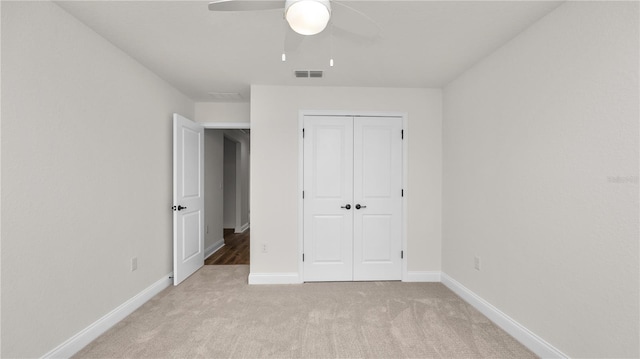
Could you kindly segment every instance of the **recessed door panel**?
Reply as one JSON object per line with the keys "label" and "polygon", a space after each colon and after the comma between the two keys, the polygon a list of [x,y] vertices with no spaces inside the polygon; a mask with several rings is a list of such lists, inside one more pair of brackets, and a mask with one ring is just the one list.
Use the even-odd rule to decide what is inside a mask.
{"label": "recessed door panel", "polygon": [[332,263],[343,264],[343,251],[344,243],[350,240],[350,238],[344,238],[345,228],[345,215],[319,215],[314,218],[313,225],[313,236],[314,250],[310,253],[314,256],[308,259],[315,264],[322,263]]}
{"label": "recessed door panel", "polygon": [[[182,216],[182,229],[184,238],[197,238],[201,237],[201,229],[202,225],[201,220],[201,211],[195,211]],[[182,243],[183,250],[182,253],[182,260],[187,261],[194,256],[200,254],[201,248],[199,241],[195,240],[187,240]]]}
{"label": "recessed door panel", "polygon": [[345,152],[344,145],[345,147],[344,129],[341,127],[326,126],[317,128],[311,132],[311,136],[313,136],[314,156],[312,163],[314,167],[312,170],[313,176],[313,194],[315,198],[322,198],[343,199],[345,187],[344,169],[346,165],[344,156]]}
{"label": "recessed door panel", "polygon": [[201,137],[199,132],[195,131],[190,128],[184,127],[181,128],[182,136],[183,151],[182,154],[182,183],[181,190],[183,198],[196,198],[200,196],[200,167],[199,169],[200,159]]}
{"label": "recessed door panel", "polygon": [[392,144],[394,135],[399,137],[398,133],[393,133],[392,129],[387,126],[381,126],[373,124],[363,124],[361,136],[361,160],[362,172],[360,185],[362,192],[362,196],[368,198],[389,198],[392,194],[393,176],[395,175],[393,165],[393,148]]}
{"label": "recessed door panel", "polygon": [[392,241],[397,239],[393,237],[393,222],[392,215],[361,215],[361,221],[363,242],[362,243],[361,262],[369,264],[376,263],[390,263],[394,254],[392,253],[393,245]]}

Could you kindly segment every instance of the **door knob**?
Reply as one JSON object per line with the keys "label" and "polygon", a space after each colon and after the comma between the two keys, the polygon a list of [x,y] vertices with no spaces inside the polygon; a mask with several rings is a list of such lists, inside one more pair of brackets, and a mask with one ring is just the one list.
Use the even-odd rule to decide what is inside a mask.
{"label": "door knob", "polygon": [[179,211],[185,209],[187,209],[187,207],[184,207],[180,205],[179,204],[177,208],[178,210]]}
{"label": "door knob", "polygon": [[345,205],[347,206],[342,206],[340,207],[348,210],[352,209],[351,208],[351,205],[349,204]]}
{"label": "door knob", "polygon": [[361,206],[360,204],[356,204],[355,208],[358,210],[362,208],[366,208],[368,206]]}

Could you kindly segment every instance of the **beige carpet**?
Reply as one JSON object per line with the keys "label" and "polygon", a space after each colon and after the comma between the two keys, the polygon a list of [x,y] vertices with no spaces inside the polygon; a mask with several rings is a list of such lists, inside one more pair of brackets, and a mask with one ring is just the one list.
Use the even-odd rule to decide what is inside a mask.
{"label": "beige carpet", "polygon": [[249,266],[205,266],[182,284],[165,290],[77,354],[77,358],[369,358],[530,358],[536,356],[440,283],[361,282],[319,283],[296,285],[246,285]]}

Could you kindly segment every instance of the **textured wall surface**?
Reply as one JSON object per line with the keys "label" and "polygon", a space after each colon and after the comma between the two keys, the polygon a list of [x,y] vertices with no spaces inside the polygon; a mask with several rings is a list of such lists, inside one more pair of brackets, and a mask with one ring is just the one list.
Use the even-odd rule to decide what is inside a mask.
{"label": "textured wall surface", "polygon": [[224,140],[224,162],[223,173],[224,183],[223,208],[224,212],[223,217],[223,226],[226,228],[236,228],[236,217],[237,201],[236,190],[237,184],[236,180],[237,172],[237,166],[239,161],[236,160],[239,155],[238,150],[239,148],[233,140],[226,138]]}
{"label": "textured wall surface", "polygon": [[[298,245],[298,178],[299,110],[387,111],[408,112],[408,125],[406,129],[408,145],[408,189],[406,194],[408,230],[408,271],[440,271],[441,240],[441,91],[432,89],[350,88],[257,86],[252,86],[251,129],[251,206],[252,212],[251,273],[290,273],[298,271],[299,250]],[[260,243],[266,243],[270,248],[269,253],[263,253],[259,248]]]}
{"label": "textured wall surface", "polygon": [[[172,131],[171,120],[173,111],[188,117],[193,117],[193,102],[51,2],[2,2],[2,279],[2,357],[40,357],[172,271]],[[132,256],[138,258],[138,271],[130,271]]]}
{"label": "textured wall surface", "polygon": [[[638,85],[639,43],[638,2],[567,2],[446,87],[444,91],[443,271],[571,357],[639,357],[639,344],[638,145],[639,96]],[[481,257],[481,271],[474,270],[474,256]]]}

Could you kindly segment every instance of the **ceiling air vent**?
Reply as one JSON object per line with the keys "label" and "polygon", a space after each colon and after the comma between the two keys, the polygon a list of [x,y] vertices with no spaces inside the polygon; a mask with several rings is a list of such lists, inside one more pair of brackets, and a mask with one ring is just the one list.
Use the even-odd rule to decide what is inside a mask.
{"label": "ceiling air vent", "polygon": [[314,71],[302,70],[298,70],[294,71],[295,78],[322,78],[323,76],[323,71],[319,71],[313,70]]}

